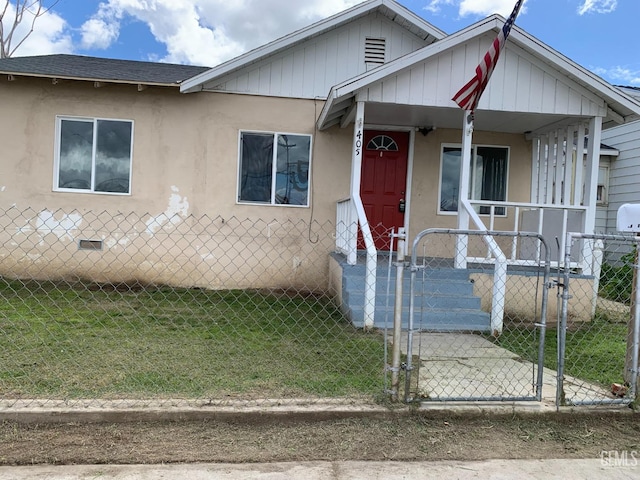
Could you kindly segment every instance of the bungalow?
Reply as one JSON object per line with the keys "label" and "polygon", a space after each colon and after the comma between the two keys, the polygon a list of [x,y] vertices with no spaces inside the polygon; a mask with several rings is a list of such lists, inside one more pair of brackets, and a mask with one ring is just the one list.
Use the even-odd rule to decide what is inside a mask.
{"label": "bungalow", "polygon": [[[427,227],[519,231],[525,226],[562,238],[571,221],[583,232],[595,231],[600,140],[603,129],[640,119],[640,103],[515,25],[476,112],[470,166],[461,163],[461,141],[466,115],[450,98],[467,81],[505,21],[495,14],[449,36],[393,0],[369,0],[212,68],[58,55],[0,59],[0,127],[3,149],[3,179],[0,191],[3,249],[0,261],[0,275],[64,278],[75,275],[102,281],[134,280],[206,287],[291,287],[332,292],[341,298],[342,282],[332,274],[343,265],[356,264],[358,251],[366,251],[368,267],[363,325],[374,325],[375,278],[370,278],[379,251],[389,248],[389,230],[403,228],[410,240]],[[313,241],[308,231],[289,228],[302,221],[307,226],[332,224],[331,240]],[[327,259],[321,268],[305,260],[303,253],[311,250]],[[472,252],[463,252],[455,266],[478,260]],[[244,219],[256,219],[240,236],[234,228]],[[228,249],[231,265],[220,262],[219,248]],[[507,262],[526,263],[525,259],[506,253]],[[215,233],[202,227],[202,217],[215,226]],[[194,241],[166,241],[189,234]]]}

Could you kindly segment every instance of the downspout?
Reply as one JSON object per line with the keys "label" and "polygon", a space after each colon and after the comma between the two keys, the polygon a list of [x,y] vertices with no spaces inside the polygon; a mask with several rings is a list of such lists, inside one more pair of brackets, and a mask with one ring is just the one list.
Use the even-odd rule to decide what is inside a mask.
{"label": "downspout", "polygon": [[377,260],[377,253],[360,194],[362,163],[362,155],[364,147],[364,102],[358,101],[356,105],[356,113],[354,125],[354,130],[350,194],[351,199],[356,211],[366,249],[366,260],[364,298],[364,329],[373,329],[374,323]]}

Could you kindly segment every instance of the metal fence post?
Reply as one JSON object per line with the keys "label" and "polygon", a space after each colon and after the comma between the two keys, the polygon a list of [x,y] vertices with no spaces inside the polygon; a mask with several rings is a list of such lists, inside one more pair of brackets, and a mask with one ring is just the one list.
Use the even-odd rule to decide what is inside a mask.
{"label": "metal fence post", "polygon": [[404,228],[399,228],[398,234],[397,249],[396,274],[396,284],[394,310],[393,345],[392,356],[392,377],[391,388],[392,400],[397,401],[398,399],[401,358],[402,309],[403,290],[405,250],[405,242],[406,236]]}
{"label": "metal fence post", "polygon": [[561,317],[557,332],[557,345],[557,366],[558,364],[557,375],[556,406],[557,408],[565,403],[564,386],[564,372],[566,349],[566,337],[568,306],[568,300],[571,298],[569,294],[569,280],[570,272],[571,250],[573,239],[571,234],[567,233],[565,245],[563,272],[563,283],[558,285],[562,290],[562,294],[557,294],[562,297]]}
{"label": "metal fence post", "polygon": [[629,385],[629,393],[631,398],[635,399],[637,392],[638,371],[640,334],[640,294],[638,269],[640,268],[639,261],[638,249],[636,246],[633,267],[633,276],[631,306],[631,315],[627,343],[627,351],[631,350],[631,359],[628,354],[625,363],[625,379]]}

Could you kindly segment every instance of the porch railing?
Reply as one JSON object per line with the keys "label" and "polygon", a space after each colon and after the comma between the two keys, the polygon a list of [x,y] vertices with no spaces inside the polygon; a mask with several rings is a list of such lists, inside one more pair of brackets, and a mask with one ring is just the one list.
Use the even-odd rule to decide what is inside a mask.
{"label": "porch railing", "polygon": [[350,198],[337,201],[336,224],[336,250],[346,256],[348,264],[355,264],[357,260],[357,212]]}
{"label": "porch railing", "polygon": [[[565,249],[566,236],[567,232],[582,232],[584,216],[588,207],[576,206],[566,206],[517,202],[497,202],[482,200],[468,200],[468,208],[471,216],[476,215],[475,229],[493,231],[497,230],[517,232],[526,231],[542,235],[555,253],[552,257],[551,266],[557,267],[559,257]],[[346,256],[350,264],[356,264],[357,244],[357,211],[349,198],[337,202],[336,250]],[[535,265],[540,259],[541,252],[539,246],[536,252],[524,254],[519,249],[517,236],[506,249],[500,249],[508,265]],[[465,261],[475,263],[493,263],[498,254],[495,249],[496,245],[488,245],[486,255],[482,257],[474,256],[467,256]],[[587,262],[581,261],[581,252],[573,252],[570,268],[580,268]]]}
{"label": "porch railing", "polygon": [[347,256],[348,263],[352,265],[357,264],[358,224],[360,225],[366,250],[364,302],[364,322],[365,328],[371,328],[374,324],[377,259],[377,253],[373,238],[364,209],[361,202],[355,202],[350,198],[339,201],[337,204],[336,249]]}
{"label": "porch railing", "polygon": [[[562,254],[565,248],[566,236],[568,232],[582,232],[587,207],[579,206],[568,206],[515,202],[495,202],[483,200],[469,200],[467,208],[472,210],[482,224],[475,227],[481,230],[520,232],[524,231],[536,233],[544,237],[551,249],[556,255],[552,255],[551,266],[556,267],[563,262]],[[539,244],[535,252],[521,252],[518,244],[519,238],[515,236],[504,253],[508,265],[535,265],[539,262],[541,253]],[[467,261],[477,263],[493,263],[496,257],[489,246],[485,257],[467,257]],[[581,252],[573,251],[570,268],[582,268],[586,263]]]}

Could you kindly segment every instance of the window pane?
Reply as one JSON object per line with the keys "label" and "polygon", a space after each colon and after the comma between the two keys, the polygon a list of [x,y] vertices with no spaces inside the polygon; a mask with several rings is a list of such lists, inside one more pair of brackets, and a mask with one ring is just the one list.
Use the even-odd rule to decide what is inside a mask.
{"label": "window pane", "polygon": [[87,190],[91,188],[92,153],[93,147],[93,122],[87,121],[81,121],[61,120],[60,125],[60,141],[58,183],[58,188],[81,189]]}
{"label": "window pane", "polygon": [[441,174],[440,210],[441,211],[449,211],[453,212],[458,210],[458,198],[459,190],[460,170],[461,148],[449,147],[444,147],[443,152]]}
{"label": "window pane", "polygon": [[[489,147],[478,147],[474,172],[474,185],[473,198],[481,200],[506,201],[507,173],[507,149],[503,148]],[[480,208],[480,213],[486,214],[490,213],[490,208],[485,206]],[[499,215],[504,215],[504,208],[496,208],[495,212]]]}
{"label": "window pane", "polygon": [[277,154],[276,189],[276,194],[275,203],[279,204],[308,205],[308,187],[309,171],[310,149],[310,137],[301,135],[278,135]]}
{"label": "window pane", "polygon": [[119,193],[129,193],[129,184],[130,174],[132,126],[131,122],[102,120],[97,121],[97,139],[95,173],[95,191]]}
{"label": "window pane", "polygon": [[274,135],[268,134],[241,133],[241,154],[239,200],[244,201],[271,203],[271,198],[272,170],[273,150],[273,143]]}

